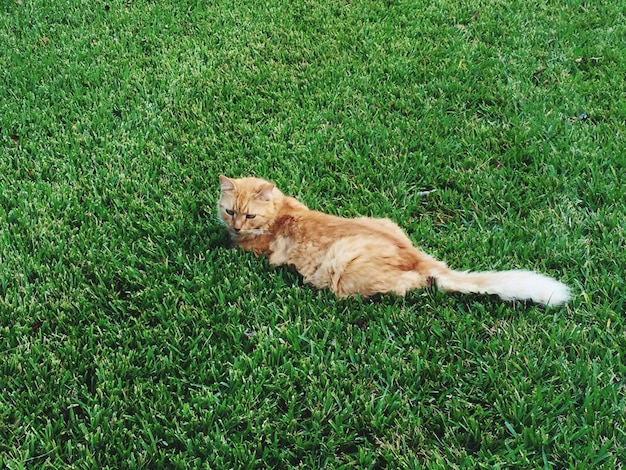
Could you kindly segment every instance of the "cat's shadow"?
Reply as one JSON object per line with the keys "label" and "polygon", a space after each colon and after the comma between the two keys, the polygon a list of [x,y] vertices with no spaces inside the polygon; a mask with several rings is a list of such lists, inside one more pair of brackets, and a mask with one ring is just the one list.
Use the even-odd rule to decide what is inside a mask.
{"label": "cat's shadow", "polygon": [[[230,237],[225,227],[221,224],[212,218],[204,217],[205,221],[203,229],[199,235],[205,242],[201,248],[203,251],[221,249],[234,249],[236,246]],[[207,216],[203,212],[202,216]]]}
{"label": "cat's shadow", "polygon": [[207,248],[212,249],[236,249],[237,247],[228,234],[224,227],[220,225],[215,225],[211,231],[211,235],[208,240],[208,244]]}

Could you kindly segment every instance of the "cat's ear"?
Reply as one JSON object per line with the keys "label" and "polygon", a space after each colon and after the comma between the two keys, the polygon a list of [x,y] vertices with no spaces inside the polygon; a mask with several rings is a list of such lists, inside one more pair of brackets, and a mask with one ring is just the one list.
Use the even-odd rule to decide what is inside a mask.
{"label": "cat's ear", "polygon": [[219,178],[221,186],[221,190],[222,192],[227,191],[231,191],[235,190],[235,186],[234,181],[227,177],[223,175],[220,175]]}
{"label": "cat's ear", "polygon": [[257,194],[257,198],[263,201],[268,201],[272,198],[272,193],[275,187],[275,185],[271,183],[266,183],[258,190]]}

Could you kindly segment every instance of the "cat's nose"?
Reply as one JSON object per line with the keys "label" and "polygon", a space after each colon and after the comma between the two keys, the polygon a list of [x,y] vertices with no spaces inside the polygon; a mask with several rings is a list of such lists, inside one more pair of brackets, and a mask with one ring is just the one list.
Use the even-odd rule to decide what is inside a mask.
{"label": "cat's nose", "polygon": [[235,232],[240,232],[241,228],[233,227],[235,228],[233,228]]}

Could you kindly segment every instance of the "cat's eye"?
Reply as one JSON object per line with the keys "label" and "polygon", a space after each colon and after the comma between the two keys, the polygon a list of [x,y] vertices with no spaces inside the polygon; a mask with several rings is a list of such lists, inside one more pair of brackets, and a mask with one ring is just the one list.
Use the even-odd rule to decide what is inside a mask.
{"label": "cat's eye", "polygon": [[246,214],[246,218],[249,219],[253,219],[257,216],[254,214]]}
{"label": "cat's eye", "polygon": [[233,210],[229,209],[225,209],[225,211],[228,215],[233,216],[234,216],[235,212]]}

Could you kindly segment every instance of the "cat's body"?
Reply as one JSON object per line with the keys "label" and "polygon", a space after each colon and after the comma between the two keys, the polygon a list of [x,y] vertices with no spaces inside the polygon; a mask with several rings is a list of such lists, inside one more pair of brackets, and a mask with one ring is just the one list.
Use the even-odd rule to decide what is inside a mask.
{"label": "cat's body", "polygon": [[293,265],[306,281],[319,289],[328,288],[340,297],[360,294],[366,296],[393,292],[401,296],[413,289],[428,287],[435,283],[439,289],[446,291],[495,294],[506,300],[531,300],[541,304],[559,305],[570,299],[569,289],[563,284],[549,277],[529,271],[473,272],[460,272],[449,269],[445,264],[419,250],[396,224],[390,220],[364,217],[347,219],[311,210],[295,199],[284,195],[271,183],[259,178],[230,179],[220,175],[221,196],[218,206],[219,215],[237,245],[258,255],[264,254],[272,265]]}

